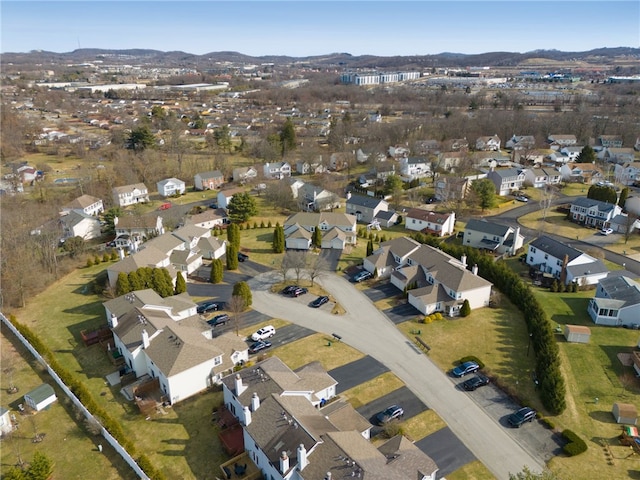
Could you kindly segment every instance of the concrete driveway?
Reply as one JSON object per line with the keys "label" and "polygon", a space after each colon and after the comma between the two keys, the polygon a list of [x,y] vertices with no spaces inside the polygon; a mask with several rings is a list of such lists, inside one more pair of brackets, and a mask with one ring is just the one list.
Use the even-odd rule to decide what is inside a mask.
{"label": "concrete driveway", "polygon": [[457,437],[463,440],[467,448],[499,479],[509,479],[509,473],[520,472],[525,465],[538,472],[544,469],[544,459],[528,451],[515,441],[510,431],[503,427],[468,396],[461,394],[443,372],[426,356],[419,351],[368,298],[342,277],[335,275],[327,275],[320,279],[320,283],[347,311],[346,315],[335,316],[323,311],[318,311],[271,293],[270,286],[280,281],[280,276],[274,272],[260,275],[250,280],[255,309],[274,318],[281,318],[325,334],[338,333],[344,342],[384,364],[404,382],[420,400],[437,412]]}
{"label": "concrete driveway", "polygon": [[341,393],[354,387],[360,384],[368,381],[390,370],[388,368],[369,355],[355,361],[332,370],[327,373],[338,382],[336,392]]}

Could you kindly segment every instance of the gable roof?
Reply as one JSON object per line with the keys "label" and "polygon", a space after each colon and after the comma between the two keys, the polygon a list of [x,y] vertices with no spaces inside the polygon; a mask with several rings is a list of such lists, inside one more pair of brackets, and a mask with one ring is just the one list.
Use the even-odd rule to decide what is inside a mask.
{"label": "gable roof", "polygon": [[138,183],[129,185],[122,186],[118,186],[113,188],[113,191],[119,195],[127,193],[130,193],[137,189],[141,191],[147,191],[147,188],[144,183]]}
{"label": "gable roof", "polygon": [[603,212],[609,212],[615,209],[617,205],[610,203],[585,197],[577,197],[572,201],[572,205],[587,208],[597,207],[598,211]]}
{"label": "gable roof", "polygon": [[384,199],[369,196],[359,195],[354,195],[352,194],[350,198],[345,202],[350,205],[361,206],[367,208],[374,208],[380,205],[380,204],[387,203]]}
{"label": "gable roof", "polygon": [[55,392],[52,386],[48,384],[44,383],[25,394],[24,397],[28,397],[32,399],[36,404],[38,404],[54,395],[55,397]]}
{"label": "gable roof", "polygon": [[195,174],[201,178],[201,180],[214,179],[224,178],[224,176],[221,172],[220,170],[216,170],[212,171],[202,172]]}
{"label": "gable roof", "polygon": [[[629,278],[624,276],[611,276],[600,280],[599,284],[609,297],[610,300],[616,302],[616,308],[621,308],[633,305],[640,305],[640,284]],[[602,305],[602,300],[609,300],[602,297],[597,297],[597,301],[599,305]]]}
{"label": "gable roof", "polygon": [[465,226],[465,230],[471,230],[495,236],[504,237],[509,231],[511,227],[507,226],[491,221],[484,219],[470,219]]}
{"label": "gable roof", "polygon": [[101,199],[85,194],[78,197],[69,203],[63,208],[68,209],[83,209],[91,206],[95,204],[102,201]]}
{"label": "gable roof", "polygon": [[583,254],[581,251],[575,249],[548,236],[541,236],[531,242],[529,248],[534,247],[558,259],[564,259],[565,256],[568,256],[569,262],[576,259]]}
{"label": "gable roof", "polygon": [[439,224],[442,224],[449,220],[452,214],[453,213],[438,213],[428,210],[417,208],[411,208],[406,214],[406,218],[412,218],[426,221]]}

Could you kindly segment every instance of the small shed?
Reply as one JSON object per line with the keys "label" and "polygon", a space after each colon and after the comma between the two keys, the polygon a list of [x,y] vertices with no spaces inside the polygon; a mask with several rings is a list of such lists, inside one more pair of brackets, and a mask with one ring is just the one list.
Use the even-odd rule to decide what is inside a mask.
{"label": "small shed", "polygon": [[585,326],[575,325],[565,325],[564,334],[565,337],[568,342],[581,343],[589,343],[591,333],[589,328]]}
{"label": "small shed", "polygon": [[43,384],[24,395],[24,402],[35,411],[40,411],[46,408],[57,400],[53,387],[47,384]]}
{"label": "small shed", "polygon": [[617,423],[622,423],[631,425],[635,425],[637,422],[637,410],[635,406],[636,405],[617,402],[613,404],[612,413]]}
{"label": "small shed", "polygon": [[13,430],[13,426],[11,417],[10,410],[4,407],[0,407],[0,435],[3,435],[9,433]]}

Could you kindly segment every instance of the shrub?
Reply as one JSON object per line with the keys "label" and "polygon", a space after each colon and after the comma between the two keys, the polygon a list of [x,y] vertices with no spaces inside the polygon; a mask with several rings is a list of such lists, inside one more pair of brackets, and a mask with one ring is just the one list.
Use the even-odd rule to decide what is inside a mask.
{"label": "shrub", "polygon": [[400,422],[396,420],[392,420],[385,424],[382,430],[382,435],[387,438],[392,438],[398,435],[404,435],[404,429]]}
{"label": "shrub", "polygon": [[568,443],[563,447],[563,451],[570,456],[575,456],[585,452],[588,448],[587,444],[574,432],[567,429],[562,432],[563,437]]}
{"label": "shrub", "polygon": [[272,225],[271,220],[269,220],[267,226],[267,228],[272,228]]}
{"label": "shrub", "polygon": [[423,322],[425,324],[430,324],[433,320],[432,316],[430,315],[424,317]]}
{"label": "shrub", "polygon": [[264,221],[261,221],[260,226],[261,229],[264,229],[265,228],[265,224]]}
{"label": "shrub", "polygon": [[440,321],[444,319],[444,316],[439,312],[437,312],[433,314],[436,321]]}
{"label": "shrub", "polygon": [[105,252],[103,255],[102,260],[103,263],[109,262],[111,258],[109,254]]}
{"label": "shrub", "polygon": [[465,299],[463,303],[462,307],[460,310],[460,316],[462,317],[466,317],[470,315],[471,314],[471,310],[470,305],[468,299]]}
{"label": "shrub", "polygon": [[549,418],[547,417],[543,417],[539,419],[542,422],[545,427],[552,430],[556,428],[556,427],[555,423]]}
{"label": "shrub", "polygon": [[95,265],[99,265],[101,262],[101,260],[99,256],[97,255],[95,255],[93,261]]}
{"label": "shrub", "polygon": [[476,357],[471,355],[472,356],[467,356],[463,357],[459,360],[459,364],[460,364],[471,361],[476,363],[479,365],[480,369],[484,369],[485,365],[480,359]]}

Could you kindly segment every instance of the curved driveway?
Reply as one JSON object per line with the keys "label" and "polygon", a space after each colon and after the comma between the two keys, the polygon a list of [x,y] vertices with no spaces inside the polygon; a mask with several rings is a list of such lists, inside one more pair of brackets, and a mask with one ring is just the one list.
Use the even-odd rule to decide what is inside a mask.
{"label": "curved driveway", "polygon": [[342,341],[381,362],[402,380],[421,400],[438,414],[455,434],[484,465],[499,479],[509,479],[509,473],[519,473],[525,464],[535,471],[543,471],[544,462],[533,457],[512,438],[502,427],[467,396],[456,390],[454,385],[439,368],[396,328],[390,320],[374,306],[368,298],[342,277],[330,273],[317,280],[347,311],[346,315],[337,316],[325,311],[315,309],[270,292],[270,286],[283,278],[276,272],[267,272],[259,275],[248,281],[253,293],[253,308],[271,317],[284,319],[316,331],[329,335],[336,333],[342,337]]}

